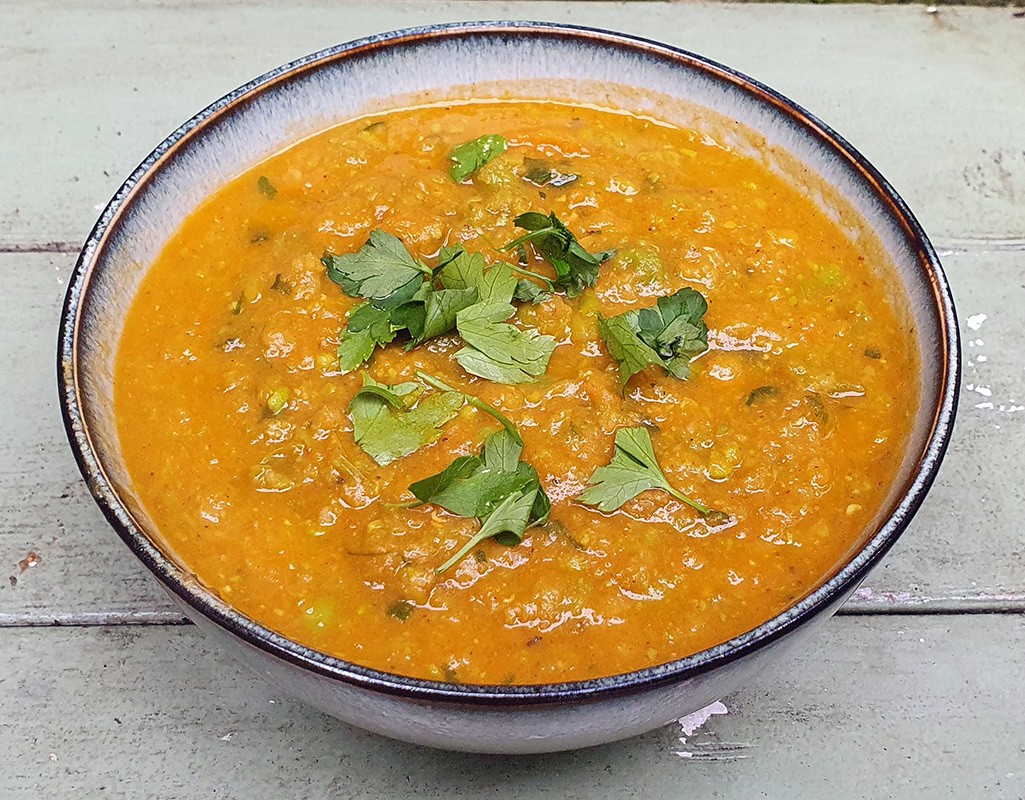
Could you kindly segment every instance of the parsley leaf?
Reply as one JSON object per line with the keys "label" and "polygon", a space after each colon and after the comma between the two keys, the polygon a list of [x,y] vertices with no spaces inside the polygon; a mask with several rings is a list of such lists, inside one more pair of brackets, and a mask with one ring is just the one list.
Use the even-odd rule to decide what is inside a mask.
{"label": "parsley leaf", "polygon": [[449,157],[453,164],[449,171],[450,176],[456,183],[461,183],[507,149],[507,142],[502,136],[495,134],[489,134],[459,145],[452,150]]}
{"label": "parsley leaf", "polygon": [[376,229],[370,232],[369,240],[355,253],[340,255],[326,254],[322,259],[331,280],[341,285],[346,294],[371,300],[379,308],[395,308],[410,300],[420,288],[426,275],[431,275],[431,270],[411,255],[400,239],[389,233]]}
{"label": "parsley leaf", "polygon": [[514,224],[528,233],[506,244],[501,250],[510,251],[529,243],[540,256],[555,268],[557,275],[554,286],[564,290],[569,297],[575,297],[588,287],[594,286],[597,281],[600,265],[615,254],[612,250],[592,254],[581,245],[575,236],[553,212],[546,216],[537,212],[527,212],[514,218]]}
{"label": "parsley leaf", "polygon": [[670,374],[682,380],[688,379],[691,375],[690,360],[707,350],[707,327],[703,320],[708,307],[704,297],[697,291],[689,287],[658,299],[656,306],[627,312],[607,319],[599,317],[599,330],[611,354],[620,364],[621,383],[624,388],[633,375],[649,366],[660,365]]}
{"label": "parsley leaf", "polygon": [[521,460],[522,446],[518,433],[504,429],[488,435],[478,456],[460,456],[440,473],[410,485],[409,489],[421,504],[430,503],[441,507],[458,516],[479,518],[482,527],[462,548],[435,571],[442,573],[458,562],[483,540],[494,537],[503,544],[513,546],[521,541],[527,528],[544,523],[550,512],[550,501],[540,484],[539,476],[534,468]]}
{"label": "parsley leaf", "polygon": [[682,494],[669,484],[662,471],[655,456],[650,435],[645,427],[619,429],[616,433],[614,455],[609,465],[597,469],[590,479],[588,486],[578,498],[581,503],[598,507],[602,512],[612,512],[644,491],[651,489],[658,489],[666,492],[694,509],[703,516],[711,514],[712,510]]}
{"label": "parsley leaf", "polygon": [[[341,333],[338,353],[340,370],[344,373],[350,372],[371,358],[376,347],[383,347],[392,342],[399,332],[406,331],[410,337],[407,349],[454,329],[457,312],[478,302],[478,291],[473,287],[458,291],[433,288],[433,272],[413,258],[396,237],[375,229],[364,247],[350,256],[326,256],[322,259],[332,280],[340,284],[348,294],[373,298],[350,311],[348,323]],[[452,248],[452,256],[470,257],[460,248]]]}
{"label": "parsley leaf", "polygon": [[436,441],[441,435],[441,427],[453,418],[464,401],[461,393],[445,392],[421,398],[425,387],[416,383],[402,383],[392,386],[379,383],[369,376],[364,374],[364,384],[350,403],[349,408],[356,443],[380,465],[384,466]]}
{"label": "parsley leaf", "polygon": [[556,344],[554,337],[540,334],[536,329],[520,329],[506,322],[515,312],[515,308],[508,303],[475,304],[457,314],[457,330],[468,345],[455,353],[455,358],[468,373],[500,383],[512,384],[529,382],[544,373]]}

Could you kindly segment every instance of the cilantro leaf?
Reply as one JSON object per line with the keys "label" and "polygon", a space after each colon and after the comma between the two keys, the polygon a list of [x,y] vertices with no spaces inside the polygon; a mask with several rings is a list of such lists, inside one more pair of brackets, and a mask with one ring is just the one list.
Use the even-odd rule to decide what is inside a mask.
{"label": "cilantro leaf", "polygon": [[527,281],[518,281],[511,264],[500,263],[488,268],[481,254],[470,254],[460,245],[442,248],[437,266],[433,271],[412,257],[398,238],[375,229],[366,244],[356,253],[343,256],[324,256],[329,276],[351,295],[368,298],[350,312],[349,320],[340,335],[338,353],[340,371],[349,373],[370,359],[376,348],[390,344],[400,332],[408,334],[407,350],[459,327],[462,318],[466,331],[459,331],[468,344],[457,356],[470,373],[505,383],[525,382],[544,372],[555,344],[553,338],[542,336],[534,329],[522,330],[503,322],[515,312],[512,301],[517,294],[540,303],[548,296]]}
{"label": "cilantro leaf", "polygon": [[413,337],[408,349],[426,340],[443,334],[455,329],[458,312],[478,303],[478,292],[474,287],[465,289],[443,289],[430,291],[425,298],[423,307],[424,313],[422,328],[415,334],[413,327],[408,326]]}
{"label": "cilantro leaf", "polygon": [[367,301],[357,306],[350,312],[347,325],[340,334],[338,351],[339,369],[344,373],[351,372],[369,359],[376,348],[385,346],[395,338],[395,329],[390,321],[391,313],[387,310],[378,308]]}
{"label": "cilantro leaf", "polygon": [[467,253],[461,245],[443,248],[440,255],[440,276],[442,284],[446,289],[464,289],[473,288],[477,290],[479,303],[511,303],[518,283],[510,267],[505,264],[498,264],[486,269],[483,255]]}
{"label": "cilantro leaf", "polygon": [[633,375],[649,366],[660,365],[670,374],[682,380],[688,379],[691,375],[690,360],[707,350],[707,327],[703,320],[708,304],[700,293],[689,287],[658,299],[656,306],[637,310],[631,310],[607,319],[599,317],[599,330],[611,354],[620,364],[621,383],[624,389]]}
{"label": "cilantro leaf", "polygon": [[462,395],[465,402],[478,409],[488,414],[498,421],[511,435],[516,442],[522,444],[522,440],[514,424],[495,407],[472,395],[461,392],[444,383],[440,379],[418,370],[416,374],[420,379],[433,388],[446,392],[456,392]]}
{"label": "cilantro leaf", "polygon": [[457,314],[457,330],[468,345],[456,353],[455,358],[468,373],[500,383],[511,384],[528,382],[544,373],[557,343],[553,337],[541,334],[535,329],[520,329],[506,322],[515,312],[515,308],[507,303],[476,304]]}
{"label": "cilantro leaf", "polygon": [[257,182],[257,189],[268,199],[274,199],[277,194],[277,189],[266,176],[260,176]]}
{"label": "cilantro leaf", "polygon": [[504,429],[488,435],[479,455],[458,457],[440,473],[410,485],[410,490],[420,503],[438,505],[459,516],[478,518],[481,523],[480,529],[463,547],[436,571],[442,573],[458,562],[483,540],[494,537],[507,546],[519,544],[527,528],[544,523],[550,511],[550,502],[533,467],[520,460],[522,444],[517,432]]}
{"label": "cilantro leaf", "polygon": [[461,183],[507,149],[507,142],[502,136],[495,134],[488,134],[471,141],[456,146],[451,152],[449,157],[453,164],[449,171],[450,177],[457,183]]}
{"label": "cilantro leaf", "polygon": [[651,489],[658,489],[666,492],[694,509],[703,516],[713,513],[710,509],[682,494],[669,484],[658,464],[648,430],[642,427],[620,429],[616,432],[614,455],[609,465],[598,468],[592,476],[588,486],[578,498],[581,503],[598,507],[602,512],[612,512],[644,491]]}
{"label": "cilantro leaf", "polygon": [[564,172],[555,168],[549,160],[526,157],[524,161],[524,179],[537,186],[542,187],[547,185],[558,188],[568,185],[576,181],[579,176],[571,172]]}
{"label": "cilantro leaf", "polygon": [[522,541],[523,535],[530,524],[530,517],[534,507],[535,499],[539,494],[540,490],[509,493],[501,502],[483,521],[481,529],[465,546],[467,552],[488,538],[494,537],[507,546],[514,546]]}
{"label": "cilantro leaf", "polygon": [[355,253],[340,255],[326,254],[322,259],[331,280],[339,284],[348,295],[368,299],[380,308],[394,308],[410,300],[420,288],[426,275],[430,275],[431,270],[413,257],[398,237],[375,228],[370,234],[368,241]]}
{"label": "cilantro leaf", "polygon": [[544,303],[551,299],[552,294],[532,281],[525,279],[518,279],[513,295],[513,299],[520,302],[529,302],[533,304],[539,304]]}
{"label": "cilantro leaf", "polygon": [[393,386],[379,383],[364,374],[364,384],[350,403],[349,408],[356,443],[379,464],[384,466],[436,441],[441,436],[441,427],[455,416],[464,401],[460,393],[446,392],[421,398],[425,388],[417,383],[403,383]]}
{"label": "cilantro leaf", "polygon": [[662,364],[662,360],[654,350],[638,337],[630,320],[626,318],[624,314],[606,319],[598,316],[599,331],[612,357],[620,363],[621,384],[624,389],[630,377],[649,366]]}
{"label": "cilantro leaf", "polygon": [[528,233],[502,246],[504,251],[514,250],[529,243],[540,256],[555,268],[557,275],[554,286],[564,290],[569,297],[577,296],[585,289],[596,284],[601,264],[615,254],[612,250],[592,254],[584,248],[569,229],[553,212],[546,216],[537,212],[527,212],[514,218],[514,224]]}

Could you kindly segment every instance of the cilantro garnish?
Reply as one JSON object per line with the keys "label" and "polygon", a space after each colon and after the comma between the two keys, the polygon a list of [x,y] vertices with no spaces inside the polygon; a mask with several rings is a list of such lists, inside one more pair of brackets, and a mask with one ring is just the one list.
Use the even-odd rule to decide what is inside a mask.
{"label": "cilantro garnish", "polygon": [[531,280],[523,279],[518,279],[512,299],[522,302],[529,302],[536,305],[547,302],[552,296],[551,292]]}
{"label": "cilantro garnish", "polygon": [[606,319],[599,317],[599,330],[611,354],[620,364],[621,383],[624,388],[633,375],[649,366],[658,365],[675,377],[685,380],[691,376],[690,360],[707,349],[707,327],[702,319],[708,307],[704,297],[689,286],[671,295],[660,297],[655,307],[633,310]]}
{"label": "cilantro garnish", "polygon": [[466,403],[490,415],[500,423],[510,434],[516,442],[522,444],[522,440],[518,431],[513,423],[496,408],[475,396],[460,391],[446,384],[439,379],[433,376],[418,370],[416,375],[429,386],[443,392],[460,394]]}
{"label": "cilantro garnish", "polygon": [[485,539],[494,537],[504,545],[513,546],[521,542],[527,528],[544,523],[550,512],[550,501],[541,485],[537,471],[529,464],[520,460],[522,445],[518,435],[504,429],[488,435],[478,456],[459,456],[440,473],[410,485],[409,489],[420,503],[437,505],[458,516],[477,518],[482,525],[476,534],[447,561],[435,570],[440,574],[457,563]]}
{"label": "cilantro garnish", "polygon": [[439,274],[442,285],[449,290],[464,290],[475,289],[477,294],[477,302],[484,304],[497,303],[509,303],[513,298],[517,282],[509,265],[502,263],[487,268],[482,255],[469,253],[460,245],[442,248],[439,258]]}
{"label": "cilantro garnish", "polygon": [[425,275],[431,275],[431,270],[411,255],[398,237],[384,231],[374,229],[370,234],[368,242],[355,253],[340,255],[325,255],[322,259],[331,280],[341,285],[346,294],[355,297],[362,297],[373,302],[379,308],[394,308],[410,300],[422,285]]}
{"label": "cilantro garnish", "polygon": [[326,255],[322,260],[331,279],[340,284],[347,294],[368,299],[351,311],[347,325],[341,333],[338,354],[340,371],[350,372],[368,360],[376,348],[388,345],[403,331],[409,338],[407,349],[455,329],[467,343],[455,357],[469,373],[506,384],[527,382],[544,373],[556,342],[534,329],[520,329],[506,322],[516,311],[511,301],[517,296],[541,303],[546,295],[542,289],[517,279],[510,264],[498,264],[487,268],[482,255],[469,253],[461,246],[442,248],[438,266],[432,270],[413,257],[398,238],[375,229],[366,244],[355,253],[344,256]]}
{"label": "cilantro garnish", "polygon": [[506,322],[515,312],[515,307],[508,303],[475,304],[458,313],[456,322],[457,330],[467,344],[454,357],[467,372],[498,383],[511,384],[528,382],[545,373],[556,344],[554,337],[540,334],[535,328],[521,329]]}
{"label": "cilantro garnish", "polygon": [[601,511],[612,512],[644,491],[651,489],[661,489],[694,509],[704,517],[715,512],[678,491],[669,484],[657,461],[649,433],[645,427],[619,429],[615,436],[615,450],[611,463],[597,469],[590,479],[588,486],[578,498],[581,503],[598,507]]}
{"label": "cilantro garnish", "polygon": [[548,186],[559,188],[575,182],[579,176],[571,172],[564,172],[556,168],[549,160],[537,159],[526,157],[524,161],[524,179],[539,187]]}
{"label": "cilantro garnish", "polygon": [[450,152],[450,160],[454,162],[449,171],[450,176],[456,183],[461,183],[507,149],[507,142],[502,136],[495,134],[489,134],[457,146]]}
{"label": "cilantro garnish", "polygon": [[583,247],[572,232],[553,212],[547,215],[536,212],[527,212],[513,219],[516,226],[529,232],[507,244],[501,249],[511,251],[528,244],[556,270],[557,277],[553,284],[556,288],[564,290],[569,297],[577,296],[586,288],[594,286],[597,281],[600,265],[615,254],[612,250],[592,254]]}
{"label": "cilantro garnish", "polygon": [[440,439],[442,426],[452,419],[464,402],[463,394],[456,392],[444,392],[423,397],[424,387],[420,384],[409,382],[391,386],[377,382],[368,375],[364,375],[362,387],[350,402],[349,409],[356,443],[382,467]]}
{"label": "cilantro garnish", "polygon": [[266,176],[260,176],[257,182],[257,189],[268,199],[274,199],[277,194],[277,190],[271,182]]}

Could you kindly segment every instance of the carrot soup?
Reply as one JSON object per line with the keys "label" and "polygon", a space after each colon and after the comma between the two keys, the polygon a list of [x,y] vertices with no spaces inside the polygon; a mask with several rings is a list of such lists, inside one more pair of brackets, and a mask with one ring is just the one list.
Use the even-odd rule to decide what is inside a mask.
{"label": "carrot soup", "polygon": [[619,111],[546,102],[500,100],[404,109],[348,122],[293,145],[225,185],[185,220],[148,273],[128,317],[117,356],[115,398],[120,440],[135,490],[157,527],[159,543],[218,597],[274,631],[334,656],[388,672],[449,682],[531,684],[580,680],[630,671],[682,658],[756,627],[809,593],[832,574],[867,532],[897,472],[915,414],[919,377],[916,338],[882,278],[890,266],[874,263],[800,189],[712,136]]}

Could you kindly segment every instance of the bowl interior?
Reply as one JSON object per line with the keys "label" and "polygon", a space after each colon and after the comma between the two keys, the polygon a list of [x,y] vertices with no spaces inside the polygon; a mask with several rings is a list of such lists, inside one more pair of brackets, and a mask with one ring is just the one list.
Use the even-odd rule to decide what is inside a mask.
{"label": "bowl interior", "polygon": [[161,544],[157,528],[135,496],[120,451],[113,409],[113,367],[123,322],[140,283],[159,251],[186,216],[215,189],[261,160],[304,137],[347,119],[399,107],[493,97],[567,101],[621,109],[710,132],[720,142],[754,156],[804,190],[857,242],[888,287],[921,351],[921,392],[907,452],[887,502],[824,590],[823,602],[845,590],[890,544],[916,509],[940,458],[953,411],[957,353],[949,296],[935,257],[912,217],[875,172],[825,128],[770,91],[722,67],[658,45],[612,34],[522,23],[505,25],[446,26],[369,39],[314,55],[276,70],[222,99],[174,132],[140,167],[116,195],[87,242],[69,292],[61,341],[63,393],[71,439],[91,488],[119,532],[153,570],[183,596],[217,604]]}

